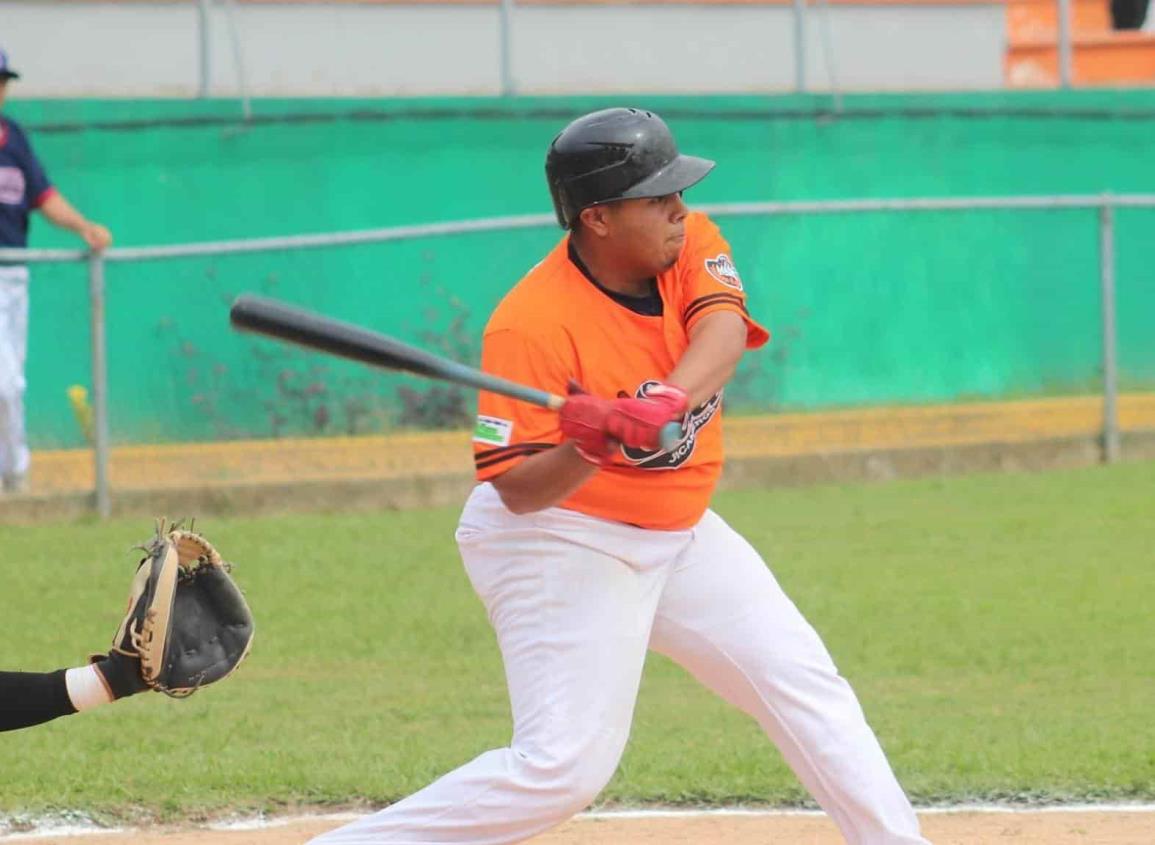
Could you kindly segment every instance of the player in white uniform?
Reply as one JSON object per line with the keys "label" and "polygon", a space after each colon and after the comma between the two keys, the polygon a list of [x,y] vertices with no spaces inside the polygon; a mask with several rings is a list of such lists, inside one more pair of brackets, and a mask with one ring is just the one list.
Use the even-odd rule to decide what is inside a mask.
{"label": "player in white uniform", "polygon": [[[559,221],[571,233],[504,298],[486,327],[482,369],[571,397],[559,414],[483,392],[474,446],[479,483],[464,509],[456,535],[469,578],[488,611],[504,660],[514,722],[511,746],[485,753],[410,797],[372,816],[313,840],[322,845],[445,843],[496,845],[525,841],[585,808],[612,777],[627,740],[647,649],[670,656],[721,697],[755,718],[811,793],[854,845],[917,845],[924,842],[915,816],[855,698],[817,635],[779,586],[757,551],[707,507],[722,466],[721,392],[746,348],[761,346],[769,335],[746,312],[745,295],[727,243],[707,216],[689,212],[680,194],[705,176],[714,163],[679,154],[667,127],[656,115],[628,108],[589,114],[566,127],[550,146],[546,169]],[[657,434],[670,420],[682,422],[682,442],[666,450]]]}
{"label": "player in white uniform", "polygon": [[[111,237],[107,229],[86,219],[52,185],[20,126],[9,118],[0,115],[0,248],[26,248],[30,213],[38,209],[51,223],[77,233],[91,249],[100,250],[110,245]],[[28,318],[28,270],[24,264],[0,261],[0,495],[23,491],[29,469],[30,457],[25,431],[24,397]],[[6,54],[0,49],[0,109],[3,105],[9,81],[20,77],[9,65]]]}

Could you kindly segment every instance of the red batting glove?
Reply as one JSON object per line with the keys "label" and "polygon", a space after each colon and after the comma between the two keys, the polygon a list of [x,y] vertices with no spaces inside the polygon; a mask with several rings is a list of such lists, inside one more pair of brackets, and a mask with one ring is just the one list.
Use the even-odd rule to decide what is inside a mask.
{"label": "red batting glove", "polygon": [[618,449],[619,443],[608,435],[606,428],[606,420],[612,405],[611,401],[587,394],[576,382],[571,381],[568,386],[568,397],[559,412],[561,430],[565,438],[573,442],[580,456],[592,464],[603,466],[610,464],[612,456]]}
{"label": "red batting glove", "polygon": [[650,450],[660,449],[660,434],[663,427],[670,422],[680,422],[688,411],[689,403],[688,394],[680,388],[665,384],[658,384],[650,389],[644,398],[620,398],[613,401],[604,425],[607,434],[629,447]]}

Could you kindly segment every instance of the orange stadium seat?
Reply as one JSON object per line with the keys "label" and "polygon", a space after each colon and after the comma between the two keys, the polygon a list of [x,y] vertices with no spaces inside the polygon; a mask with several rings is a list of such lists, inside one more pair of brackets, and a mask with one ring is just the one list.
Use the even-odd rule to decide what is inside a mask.
{"label": "orange stadium seat", "polygon": [[[1155,85],[1155,33],[1112,30],[1109,0],[1071,0],[1072,80],[1074,84],[1124,84]],[[1051,87],[1059,82],[1058,21],[1058,0],[1007,0],[1007,50],[1005,60],[1005,82],[1010,87]]]}

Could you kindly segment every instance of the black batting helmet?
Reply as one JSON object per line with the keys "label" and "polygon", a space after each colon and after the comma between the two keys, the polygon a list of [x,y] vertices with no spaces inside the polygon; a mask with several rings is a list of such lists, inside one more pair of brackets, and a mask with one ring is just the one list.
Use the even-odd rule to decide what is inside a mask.
{"label": "black batting helmet", "polygon": [[551,143],[546,160],[546,174],[559,224],[566,229],[571,229],[582,209],[614,200],[663,196],[685,190],[705,177],[714,166],[714,161],[679,154],[671,132],[663,120],[651,112],[630,108],[612,108],[591,113],[574,120]]}

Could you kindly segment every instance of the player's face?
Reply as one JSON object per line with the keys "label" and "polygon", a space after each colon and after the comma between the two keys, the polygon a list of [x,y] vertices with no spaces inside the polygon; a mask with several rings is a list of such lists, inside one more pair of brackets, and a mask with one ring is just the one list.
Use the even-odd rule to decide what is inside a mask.
{"label": "player's face", "polygon": [[625,264],[636,267],[647,275],[655,275],[671,267],[677,260],[685,239],[685,218],[688,212],[680,192],[659,197],[623,200],[612,204],[608,217],[610,238]]}
{"label": "player's face", "polygon": [[2,107],[4,103],[6,95],[8,80],[7,78],[0,78],[0,107]]}

